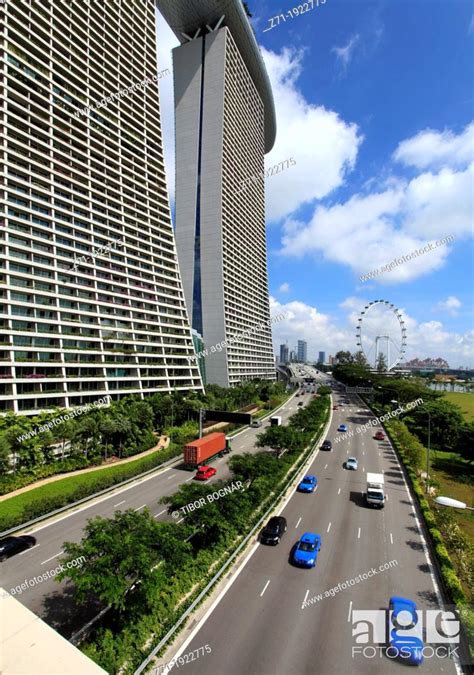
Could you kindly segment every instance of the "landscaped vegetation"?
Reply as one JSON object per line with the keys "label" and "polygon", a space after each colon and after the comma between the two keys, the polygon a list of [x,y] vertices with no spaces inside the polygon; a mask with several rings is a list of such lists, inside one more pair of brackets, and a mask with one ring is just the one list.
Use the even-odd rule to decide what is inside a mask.
{"label": "landscaped vegetation", "polygon": [[[112,402],[110,406],[89,409],[80,416],[52,425],[65,411],[61,409],[31,418],[10,413],[0,418],[0,495],[7,493],[46,477],[104,463],[115,457],[122,458],[138,454],[155,446],[160,434],[170,432],[172,441],[178,443],[189,436],[187,429],[181,430],[187,421],[197,421],[200,408],[224,410],[235,410],[252,404],[271,410],[285,399],[284,384],[265,381],[250,381],[231,389],[225,389],[215,385],[208,386],[205,395],[200,392],[174,392],[170,394],[154,394],[145,400],[132,396]],[[49,425],[49,429],[41,431],[40,427]]]}
{"label": "landscaped vegetation", "polygon": [[182,523],[156,521],[148,511],[116,513],[113,519],[96,518],[88,522],[82,542],[64,544],[68,561],[83,555],[86,560],[81,568],[72,568],[58,575],[58,579],[68,577],[74,582],[78,600],[85,601],[92,596],[111,608],[84,646],[84,651],[108,672],[132,673],[196,597],[227,558],[294,477],[311,451],[310,444],[320,432],[329,414],[329,397],[325,395],[312,400],[308,406],[294,415],[288,426],[267,429],[259,438],[259,445],[277,450],[231,457],[229,464],[232,474],[231,480],[210,485],[182,485],[176,494],[164,499],[172,512],[232,482],[241,481],[244,487],[191,512]]}
{"label": "landscaped vegetation", "polygon": [[[368,386],[374,388],[374,395],[367,399],[377,415],[422,397],[424,403],[385,424],[410,478],[433,543],[445,586],[453,602],[463,609],[464,623],[474,650],[474,613],[468,608],[474,602],[474,519],[471,511],[462,511],[438,506],[434,500],[437,495],[449,496],[474,507],[472,500],[474,481],[474,423],[472,413],[471,394],[447,394],[429,389],[421,378],[403,379],[370,372],[364,363],[356,361],[352,358],[334,368],[334,374],[337,379],[351,386]],[[428,448],[428,434],[430,447],[429,464],[429,482],[426,475]]]}

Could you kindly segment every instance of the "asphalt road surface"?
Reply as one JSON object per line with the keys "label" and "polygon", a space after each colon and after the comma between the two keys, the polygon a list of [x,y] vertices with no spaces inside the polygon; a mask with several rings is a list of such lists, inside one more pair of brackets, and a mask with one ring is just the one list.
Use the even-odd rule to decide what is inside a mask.
{"label": "asphalt road surface", "polygon": [[[86,521],[97,516],[111,518],[116,511],[129,509],[142,510],[147,506],[157,520],[170,520],[166,505],[158,503],[161,497],[175,493],[182,483],[192,481],[195,474],[180,468],[169,467],[160,470],[145,479],[86,504],[73,512],[59,517],[52,522],[27,529],[20,534],[28,534],[36,537],[36,546],[12,557],[0,563],[1,585],[7,591],[23,583],[58,567],[65,541],[75,542],[81,540]],[[66,637],[70,637],[100,611],[102,606],[93,604],[81,608],[74,602],[72,585],[66,581],[59,583],[51,577],[15,595],[18,600]],[[231,441],[232,454],[261,451],[255,445],[257,435],[263,431],[267,423],[258,429],[248,428]],[[299,397],[292,397],[278,413],[284,424],[296,411],[301,400],[306,405],[311,397],[310,393]],[[227,467],[228,455],[211,462],[217,469],[217,475],[209,483],[229,477],[230,473]]]}
{"label": "asphalt road surface", "polygon": [[[384,674],[402,673],[406,665],[386,656],[383,649],[364,649],[374,644],[369,636],[367,644],[357,645],[353,636],[352,611],[387,609],[390,596],[401,595],[413,599],[420,609],[442,609],[438,603],[431,566],[424,549],[416,516],[400,466],[390,443],[372,439],[377,427],[351,437],[336,431],[340,423],[346,423],[351,430],[373,417],[357,396],[348,396],[351,404],[335,411],[327,437],[333,441],[333,451],[320,451],[309,472],[318,475],[318,488],[314,494],[294,493],[282,511],[288,522],[288,531],[278,546],[255,545],[254,552],[175,654],[187,654],[208,644],[212,651],[178,667],[179,671],[193,675],[346,675],[354,673]],[[291,548],[306,530],[322,535],[322,545],[316,567],[312,569],[298,569],[289,562]],[[364,497],[366,474],[370,472],[384,472],[387,501],[384,509],[373,509],[365,505]],[[456,673],[452,658],[426,658],[418,673]],[[378,573],[330,596],[303,607],[305,601],[373,569]],[[357,471],[346,470],[343,465],[348,456],[355,456],[360,463]],[[379,571],[379,567],[396,560],[386,571]],[[343,436],[342,442],[334,443],[336,436]],[[347,397],[336,394],[336,401]]]}

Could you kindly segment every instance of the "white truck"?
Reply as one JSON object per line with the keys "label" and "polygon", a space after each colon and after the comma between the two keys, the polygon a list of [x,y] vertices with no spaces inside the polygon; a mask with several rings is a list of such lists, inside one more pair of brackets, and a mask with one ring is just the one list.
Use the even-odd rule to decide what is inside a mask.
{"label": "white truck", "polygon": [[369,505],[379,508],[383,508],[385,500],[384,487],[384,477],[382,473],[367,473],[367,479],[366,500]]}
{"label": "white truck", "polygon": [[282,418],[279,416],[272,416],[274,417],[270,417],[270,426],[280,426],[282,422]]}

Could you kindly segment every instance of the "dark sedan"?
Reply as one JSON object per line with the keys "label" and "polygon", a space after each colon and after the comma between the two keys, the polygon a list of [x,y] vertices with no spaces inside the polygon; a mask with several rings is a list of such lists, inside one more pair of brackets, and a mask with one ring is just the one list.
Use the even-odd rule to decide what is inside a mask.
{"label": "dark sedan", "polygon": [[281,516],[276,516],[271,518],[261,533],[260,539],[261,543],[269,545],[275,545],[279,543],[283,534],[287,531],[287,522],[285,518]]}
{"label": "dark sedan", "polygon": [[5,560],[15,554],[33,547],[36,543],[36,538],[26,535],[17,537],[10,536],[0,540],[0,562]]}

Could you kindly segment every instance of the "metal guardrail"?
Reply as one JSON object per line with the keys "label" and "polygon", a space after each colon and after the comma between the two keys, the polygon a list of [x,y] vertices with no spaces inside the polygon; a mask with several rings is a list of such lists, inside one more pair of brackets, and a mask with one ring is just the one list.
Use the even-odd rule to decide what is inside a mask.
{"label": "metal guardrail", "polygon": [[[82,504],[118,489],[144,477],[174,464],[177,465],[182,462],[182,457],[178,455],[178,458],[172,458],[166,461],[154,468],[125,480],[98,492],[92,494],[77,501],[71,503],[14,527],[0,533],[0,538],[7,536],[28,528],[61,513],[71,510]],[[286,401],[261,420],[264,421],[275,412],[285,405],[291,398],[290,396]],[[229,438],[233,438],[249,428],[248,426],[239,431],[229,434]]]}
{"label": "metal guardrail", "polygon": [[163,468],[182,461],[181,456],[179,459],[173,458],[147,471],[132,477],[98,492],[92,494],[75,502],[66,505],[32,520],[0,533],[0,538],[4,537],[32,526],[50,518],[58,514],[63,513],[80,505],[108,493],[112,493],[113,491],[153,473],[159,471]]}
{"label": "metal guardrail", "polygon": [[[169,640],[187,618],[206,595],[209,590],[224,573],[229,566],[247,544],[274,508],[276,504],[289,488],[287,484],[281,491],[267,510],[254,527],[224,564],[213,577],[175,624],[166,634],[133,674],[140,675],[150,662]],[[332,420],[331,404],[329,407],[329,418],[322,432],[316,432],[317,438],[309,444],[313,446],[309,453],[309,458],[302,462],[302,467],[306,465],[317,447],[321,438],[326,432]]]}

